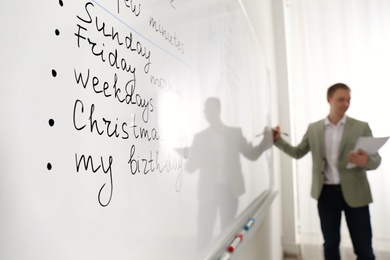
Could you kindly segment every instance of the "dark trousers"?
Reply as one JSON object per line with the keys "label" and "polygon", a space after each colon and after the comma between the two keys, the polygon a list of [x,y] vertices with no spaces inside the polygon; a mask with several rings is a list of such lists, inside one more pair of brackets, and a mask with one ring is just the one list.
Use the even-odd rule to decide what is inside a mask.
{"label": "dark trousers", "polygon": [[348,206],[343,197],[340,185],[324,185],[322,192],[318,201],[318,209],[323,237],[325,242],[323,246],[325,258],[327,260],[340,260],[340,255],[339,246],[341,238],[340,231],[342,211],[344,211],[345,216],[350,235],[353,245],[355,254],[357,255],[357,260],[368,260],[375,259],[372,247],[372,233],[370,219],[369,207],[367,206],[355,208]]}

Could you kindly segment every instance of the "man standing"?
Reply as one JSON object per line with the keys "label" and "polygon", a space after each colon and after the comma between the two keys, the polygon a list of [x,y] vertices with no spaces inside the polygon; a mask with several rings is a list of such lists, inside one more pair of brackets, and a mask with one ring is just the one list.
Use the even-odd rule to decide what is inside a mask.
{"label": "man standing", "polygon": [[[369,155],[363,150],[354,151],[355,144],[360,136],[373,136],[368,123],[356,120],[345,115],[350,105],[350,89],[346,84],[338,83],[329,88],[327,94],[327,100],[330,106],[329,115],[324,119],[310,124],[300,144],[294,147],[281,138],[281,133],[278,125],[274,131],[274,141],[276,146],[295,159],[299,159],[311,151],[313,164],[312,169],[312,179],[311,196],[318,201],[318,210],[324,242],[323,248],[326,260],[340,260],[339,246],[340,242],[340,230],[342,211],[344,212],[354,250],[358,260],[369,259],[375,259],[372,247],[372,235],[369,208],[368,204],[372,202],[372,197],[366,171],[375,169],[380,165],[381,159],[380,154]],[[357,166],[352,168],[347,167],[348,162]]]}

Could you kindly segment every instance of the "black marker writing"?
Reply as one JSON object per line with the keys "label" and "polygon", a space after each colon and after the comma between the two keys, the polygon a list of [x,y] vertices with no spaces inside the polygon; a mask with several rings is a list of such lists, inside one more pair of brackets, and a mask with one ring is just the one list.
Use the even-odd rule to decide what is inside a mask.
{"label": "black marker writing", "polygon": [[173,8],[176,9],[176,8],[173,4],[174,0],[170,0],[170,3]]}
{"label": "black marker writing", "polygon": [[136,146],[132,145],[130,149],[129,158],[128,162],[130,171],[132,175],[141,173],[145,175],[156,172],[161,173],[169,173],[173,171],[180,171],[175,185],[176,190],[180,192],[182,180],[183,163],[183,159],[179,157],[173,157],[169,154],[167,159],[160,159],[159,155],[159,151],[149,151],[149,158],[140,158],[140,156],[136,155]]}
{"label": "black marker writing", "polygon": [[[129,32],[125,35],[121,34],[114,26],[108,27],[105,22],[99,21],[98,16],[92,16],[93,3],[87,2],[85,6],[86,17],[76,16],[82,24],[77,24],[77,32],[73,34],[77,37],[77,46],[81,48],[81,41],[86,41],[88,44],[93,55],[100,57],[102,62],[107,62],[114,68],[129,72],[135,72],[135,69],[128,60],[127,55],[120,55],[117,49],[111,50],[107,50],[104,43],[100,43],[87,36],[90,29],[91,33],[98,32],[107,39],[108,39],[115,43],[118,47],[122,46],[146,60],[146,64],[144,66],[144,72],[148,74],[151,64],[151,52],[138,40],[133,40],[133,33]],[[92,29],[88,27],[92,25]]]}
{"label": "black marker writing", "polygon": [[150,17],[149,21],[149,25],[156,33],[160,34],[163,38],[164,39],[182,53],[184,53],[184,43],[179,40],[176,36],[176,32],[173,33],[173,34],[166,29],[165,29],[161,23],[156,21],[153,17]]}
{"label": "black marker writing", "polygon": [[164,78],[160,77],[157,77],[153,75],[150,75],[150,83],[154,86],[163,91],[175,94],[178,98],[179,101],[181,101],[183,97],[183,90],[175,86],[170,82]]}
{"label": "black marker writing", "polygon": [[107,81],[101,81],[96,75],[90,76],[90,70],[88,69],[86,73],[78,72],[74,68],[74,74],[76,83],[80,85],[85,89],[90,86],[96,94],[102,94],[106,97],[113,97],[121,103],[125,103],[131,105],[135,105],[142,108],[142,119],[146,124],[149,120],[150,115],[154,110],[153,98],[145,99],[140,94],[136,93],[136,81],[135,74],[133,74],[133,78],[129,80],[125,83],[120,84],[118,83],[119,79],[118,75],[114,74],[112,83],[111,84]]}
{"label": "black marker writing", "polygon": [[118,15],[120,12],[120,3],[122,3],[123,1],[124,7],[128,9],[137,17],[140,15],[141,11],[141,4],[138,4],[138,10],[137,8],[137,4],[135,4],[134,5],[133,0],[117,0],[117,9]]}
{"label": "black marker writing", "polygon": [[[92,133],[96,133],[101,136],[105,134],[109,137],[113,137],[118,138],[127,139],[130,137],[130,133],[133,133],[132,137],[136,139],[140,139],[150,141],[157,141],[161,138],[158,132],[155,128],[148,129],[137,124],[135,114],[132,122],[119,120],[118,118],[113,119],[109,119],[106,117],[99,116],[95,114],[95,104],[91,104],[87,109],[84,104],[81,100],[77,99],[74,104],[73,111],[73,125],[76,130],[80,131],[84,130],[88,131],[88,130]],[[88,126],[90,128],[85,128]]]}
{"label": "black marker writing", "polygon": [[101,158],[100,156],[100,162],[96,167],[96,163],[94,166],[94,161],[91,155],[89,155],[86,159],[86,155],[81,155],[79,159],[77,152],[76,154],[75,152],[76,167],[76,171],[79,172],[81,164],[83,164],[85,171],[91,170],[94,174],[95,173],[100,170],[102,170],[104,174],[110,173],[109,174],[109,187],[108,185],[109,198],[104,201],[102,193],[104,188],[105,188],[107,183],[104,183],[101,187],[98,193],[98,201],[101,206],[104,207],[108,206],[111,201],[113,194],[114,187],[113,186],[113,176],[112,171],[113,157],[109,155],[108,161],[108,165],[106,169],[105,167],[105,163],[102,156]]}

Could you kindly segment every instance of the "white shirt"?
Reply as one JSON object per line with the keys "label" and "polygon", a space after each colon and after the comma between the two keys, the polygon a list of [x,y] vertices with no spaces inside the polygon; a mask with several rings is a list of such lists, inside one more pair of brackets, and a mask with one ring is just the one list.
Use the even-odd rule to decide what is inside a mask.
{"label": "white shirt", "polygon": [[340,184],[340,176],[337,165],[338,165],[339,149],[342,136],[346,120],[346,114],[336,125],[335,125],[330,122],[328,118],[325,119],[325,150],[326,156],[325,179],[325,184],[334,184],[332,185]]}

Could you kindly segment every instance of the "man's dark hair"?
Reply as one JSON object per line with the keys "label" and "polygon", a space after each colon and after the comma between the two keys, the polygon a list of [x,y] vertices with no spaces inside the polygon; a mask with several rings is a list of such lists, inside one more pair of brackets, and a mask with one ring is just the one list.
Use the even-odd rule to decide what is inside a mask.
{"label": "man's dark hair", "polygon": [[343,83],[337,83],[328,88],[327,95],[328,98],[331,98],[335,92],[339,89],[344,89],[350,91],[352,90],[345,84]]}

